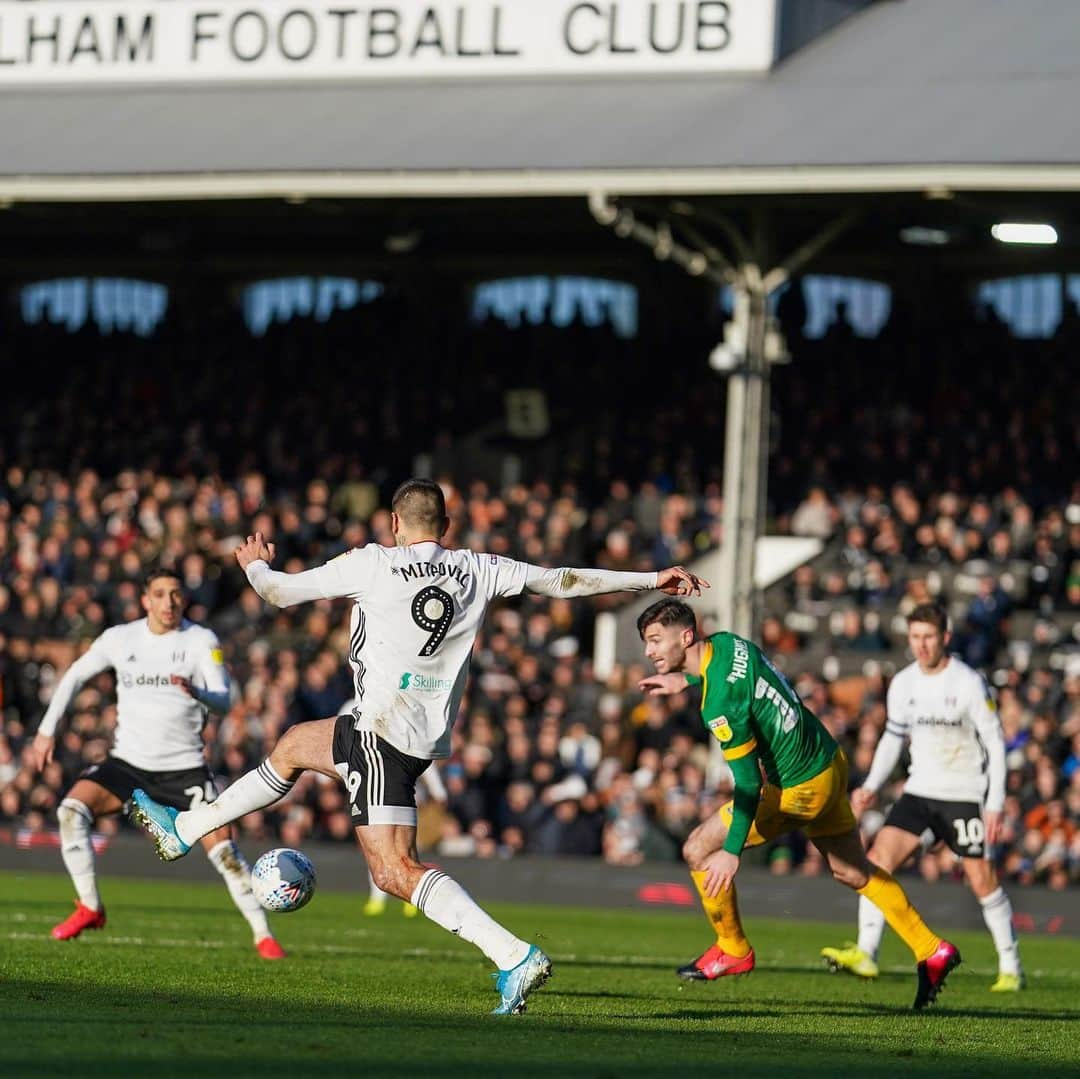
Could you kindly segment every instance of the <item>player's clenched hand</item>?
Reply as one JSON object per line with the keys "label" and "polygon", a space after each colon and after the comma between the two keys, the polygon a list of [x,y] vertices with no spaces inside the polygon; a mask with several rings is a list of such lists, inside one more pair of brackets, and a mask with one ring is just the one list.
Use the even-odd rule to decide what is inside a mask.
{"label": "player's clenched hand", "polygon": [[700,596],[702,588],[710,588],[709,582],[680,566],[676,566],[658,571],[656,588],[666,594],[674,596]]}
{"label": "player's clenched hand", "polygon": [[1003,820],[1003,816],[1002,812],[985,810],[983,813],[983,819],[986,845],[990,847],[994,846],[1000,841],[1002,830]]}
{"label": "player's clenched hand", "polygon": [[661,696],[670,695],[681,692],[687,688],[687,682],[684,674],[674,673],[652,675],[641,680],[638,684],[638,690],[650,696]]}
{"label": "player's clenched hand", "polygon": [[36,772],[41,772],[52,761],[55,742],[55,737],[40,734],[35,736],[30,748],[30,760]]}
{"label": "player's clenched hand", "polygon": [[257,532],[253,535],[249,535],[244,543],[235,549],[234,553],[241,568],[245,570],[253,562],[259,560],[269,562],[273,560],[275,552],[274,544],[266,542],[261,533]]}
{"label": "player's clenched hand", "polygon": [[171,674],[169,679],[171,684],[179,687],[185,693],[189,696],[194,696],[190,681],[182,676],[175,674]]}
{"label": "player's clenched hand", "polygon": [[708,856],[703,863],[705,892],[708,897],[715,898],[723,891],[730,889],[732,885],[740,864],[740,857],[723,850],[719,850]]}
{"label": "player's clenched hand", "polygon": [[851,792],[850,799],[852,809],[856,816],[860,815],[874,804],[876,800],[876,794],[863,786]]}

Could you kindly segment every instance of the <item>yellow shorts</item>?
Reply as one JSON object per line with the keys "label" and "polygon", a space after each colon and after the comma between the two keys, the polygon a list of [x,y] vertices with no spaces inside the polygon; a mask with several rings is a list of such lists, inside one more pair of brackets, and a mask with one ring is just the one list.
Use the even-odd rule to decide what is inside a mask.
{"label": "yellow shorts", "polygon": [[[790,788],[782,789],[767,783],[763,786],[757,811],[746,842],[747,847],[759,845],[789,831],[801,830],[810,838],[840,835],[856,828],[856,819],[850,805],[847,791],[848,777],[848,763],[844,752],[838,749],[830,765],[816,776]],[[730,828],[733,812],[733,802],[729,801],[718,811],[726,826]]]}

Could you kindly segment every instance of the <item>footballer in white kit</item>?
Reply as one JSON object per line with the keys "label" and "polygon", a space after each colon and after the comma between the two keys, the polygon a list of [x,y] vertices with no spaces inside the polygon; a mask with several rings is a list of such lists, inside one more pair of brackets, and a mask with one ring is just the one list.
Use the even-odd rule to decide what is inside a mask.
{"label": "footballer in white kit", "polygon": [[267,601],[278,606],[345,596],[353,601],[349,660],[354,675],[355,708],[341,716],[291,727],[260,767],[239,779],[212,804],[178,813],[135,791],[133,816],[153,835],[165,860],[181,857],[204,832],[284,797],[305,769],[339,776],[347,787],[356,834],[377,887],[412,904],[435,923],[479,947],[497,966],[498,1015],[524,1012],[526,999],[551,974],[550,960],[539,948],[519,939],[494,920],[446,872],[420,864],[416,849],[416,782],[433,760],[446,757],[466,681],[470,656],[488,604],[497,597],[518,595],[525,590],[549,596],[585,596],[615,591],[659,588],[673,594],[698,594],[707,584],[678,566],[655,573],[620,573],[602,570],[546,569],[497,556],[444,548],[439,541],[449,526],[442,489],[431,480],[416,479],[403,482],[392,498],[391,526],[398,546],[386,549],[374,543],[346,553],[315,569],[293,574],[270,570],[273,548],[256,534],[235,552],[253,588]]}
{"label": "footballer in white kit", "polygon": [[[77,891],[76,911],[51,931],[56,940],[72,939],[88,929],[103,928],[107,917],[98,892],[90,830],[97,817],[121,811],[137,787],[149,790],[164,804],[186,809],[215,799],[218,787],[205,761],[202,733],[208,709],[222,714],[229,708],[229,683],[218,639],[212,631],[182,618],[184,598],[180,579],[171,570],[153,570],[146,575],[141,602],[148,617],[107,629],[59,680],[31,747],[35,767],[40,771],[53,757],[56,727],[83,683],[110,668],[115,671],[117,690],[117,720],[112,749],[104,762],[86,768],[58,806],[62,856]],[[252,895],[249,870],[228,829],[218,829],[202,842],[210,860],[224,879],[232,897],[252,929],[258,951],[264,958],[281,959],[285,954],[270,932],[264,912]]]}
{"label": "footballer in white kit", "polygon": [[[983,677],[957,657],[946,654],[949,637],[946,612],[934,603],[916,607],[908,617],[908,641],[916,660],[896,674],[888,689],[886,726],[864,785],[852,793],[852,805],[858,814],[870,806],[896,766],[906,740],[909,744],[910,768],[902,796],[891,809],[869,852],[871,859],[890,871],[902,865],[920,846],[924,836],[943,842],[961,858],[966,879],[979,902],[999,956],[999,976],[991,988],[997,992],[1019,990],[1024,982],[1012,922],[1012,908],[988,856],[999,837],[1005,796],[1006,770],[1004,740],[994,699]],[[859,912],[859,942],[855,947],[822,950],[832,967],[870,978],[877,975],[876,958],[885,920],[874,905],[861,898]]]}

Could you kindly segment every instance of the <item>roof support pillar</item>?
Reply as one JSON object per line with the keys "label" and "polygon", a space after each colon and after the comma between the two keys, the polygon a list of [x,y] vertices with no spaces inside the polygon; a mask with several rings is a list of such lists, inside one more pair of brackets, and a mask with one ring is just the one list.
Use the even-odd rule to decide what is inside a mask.
{"label": "roof support pillar", "polygon": [[[754,636],[760,619],[760,592],[755,583],[755,549],[763,528],[766,500],[770,413],[770,368],[789,359],[777,322],[768,312],[769,297],[857,220],[857,210],[841,215],[767,272],[762,271],[772,240],[767,217],[757,217],[752,241],[728,218],[700,212],[685,202],[677,203],[670,218],[662,215],[659,224],[647,224],[633,210],[616,205],[605,193],[597,191],[589,195],[589,208],[598,223],[651,248],[657,258],[673,260],[692,276],[703,277],[733,290],[733,318],[725,325],[724,338],[710,355],[710,367],[728,377],[724,453],[724,516],[718,578],[712,591],[718,625],[746,637]],[[701,232],[701,226],[716,228],[734,254],[734,260]],[[688,240],[690,247],[677,239],[680,234]]]}

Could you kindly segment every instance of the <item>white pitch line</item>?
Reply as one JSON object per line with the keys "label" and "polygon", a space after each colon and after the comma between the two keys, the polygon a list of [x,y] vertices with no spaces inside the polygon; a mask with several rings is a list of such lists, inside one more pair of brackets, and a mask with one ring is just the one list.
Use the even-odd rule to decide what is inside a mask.
{"label": "white pitch line", "polygon": [[[0,922],[4,921],[22,924],[41,924],[54,925],[58,917],[54,914],[28,914],[24,912],[11,912],[9,913],[0,913]],[[340,936],[366,938],[380,936],[376,930],[347,928],[343,930],[328,927],[323,930],[309,928],[307,932],[321,932],[325,935],[336,937]],[[141,928],[154,930],[159,929],[169,930],[175,928],[175,921],[144,918],[140,916],[136,919]],[[219,913],[226,918],[230,916],[230,911],[223,910]],[[220,912],[207,912],[216,915]]]}
{"label": "white pitch line", "polygon": [[[152,946],[214,949],[232,946],[225,942],[188,939],[160,938],[149,939],[140,937],[100,935],[95,939],[98,944],[141,947]],[[50,940],[53,938],[40,934],[25,932],[9,932],[4,936],[10,940]]]}
{"label": "white pitch line", "polygon": [[[622,955],[618,956],[552,952],[552,961],[614,968],[663,963],[678,966],[684,960],[667,956]],[[102,935],[98,932],[94,940],[107,945],[147,947],[159,946],[215,949],[235,946],[233,942],[192,939]],[[351,955],[371,957],[373,953],[369,948],[330,944],[307,944],[290,947],[294,954],[315,953]],[[395,953],[404,957],[465,961],[471,958],[468,953],[444,949],[412,948]],[[1046,971],[1037,969],[1024,971],[1028,979],[1061,978],[1072,980],[1080,979],[1080,971]],[[51,940],[50,936],[40,933],[12,931],[2,935],[2,939],[38,941]],[[996,969],[965,964],[962,972],[982,977],[996,976]],[[758,962],[758,969],[786,969],[789,963],[782,961]],[[912,974],[910,966],[881,967],[884,973],[900,975]],[[806,964],[800,968],[809,974],[819,970],[815,964]],[[353,930],[355,934],[376,935],[366,930]]]}

